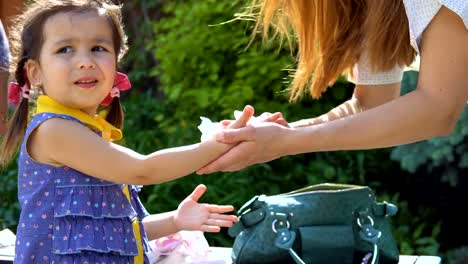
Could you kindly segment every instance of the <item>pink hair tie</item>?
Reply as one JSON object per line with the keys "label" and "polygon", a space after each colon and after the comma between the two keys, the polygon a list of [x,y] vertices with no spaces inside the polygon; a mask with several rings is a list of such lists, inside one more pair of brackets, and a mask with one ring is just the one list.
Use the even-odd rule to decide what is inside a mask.
{"label": "pink hair tie", "polygon": [[18,83],[14,82],[10,82],[8,89],[8,98],[10,103],[15,106],[15,107],[19,105],[21,98],[25,98],[29,99],[29,93],[30,89],[29,84],[26,80],[26,84],[21,87]]}
{"label": "pink hair tie", "polygon": [[131,84],[127,75],[123,74],[124,73],[117,72],[115,78],[114,86],[111,90],[109,94],[101,103],[102,106],[109,106],[112,102],[114,97],[120,97],[120,91],[125,91],[130,89],[131,88]]}
{"label": "pink hair tie", "polygon": [[110,93],[110,96],[111,98],[120,97],[120,91],[117,87],[113,87]]}

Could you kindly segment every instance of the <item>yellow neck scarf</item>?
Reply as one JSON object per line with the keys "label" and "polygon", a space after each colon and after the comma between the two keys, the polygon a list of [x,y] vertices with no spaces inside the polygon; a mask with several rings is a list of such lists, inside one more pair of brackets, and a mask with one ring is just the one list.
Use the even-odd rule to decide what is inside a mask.
{"label": "yellow neck scarf", "polygon": [[91,116],[84,112],[80,110],[68,107],[63,105],[48,96],[40,95],[37,101],[37,105],[36,114],[47,112],[49,113],[62,114],[74,117],[75,118],[88,125],[92,129],[96,131],[100,131],[104,139],[108,141],[114,141],[122,139],[123,135],[121,131],[109,123],[103,118],[98,115]]}

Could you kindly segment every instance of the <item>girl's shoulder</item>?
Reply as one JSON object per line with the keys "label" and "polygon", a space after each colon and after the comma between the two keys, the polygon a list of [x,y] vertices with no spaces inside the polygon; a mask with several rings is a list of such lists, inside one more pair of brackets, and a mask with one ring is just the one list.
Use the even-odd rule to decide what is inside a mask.
{"label": "girl's shoulder", "polygon": [[26,136],[39,126],[46,121],[51,119],[54,118],[59,118],[63,119],[68,120],[82,124],[83,124],[81,121],[76,118],[75,117],[63,114],[51,113],[45,112],[43,113],[35,114],[30,121],[26,132]]}
{"label": "girl's shoulder", "polygon": [[[28,125],[24,135],[20,149],[19,161],[19,169],[28,171],[29,170],[34,170],[55,171],[55,166],[51,164],[48,164],[41,162],[30,148],[33,137],[32,138],[33,133],[44,128],[51,130],[51,129],[55,129],[57,132],[63,130],[58,126],[53,124],[50,128],[46,128],[50,124],[58,122],[49,122],[45,125],[41,126],[45,122],[52,119],[56,119],[67,120],[72,122],[81,123],[80,121],[75,118],[71,116],[61,114],[49,113],[40,113],[33,116]],[[37,136],[33,139],[37,140]],[[41,129],[37,129],[40,127]],[[34,135],[38,135],[37,133]],[[46,135],[49,136],[50,134]]]}

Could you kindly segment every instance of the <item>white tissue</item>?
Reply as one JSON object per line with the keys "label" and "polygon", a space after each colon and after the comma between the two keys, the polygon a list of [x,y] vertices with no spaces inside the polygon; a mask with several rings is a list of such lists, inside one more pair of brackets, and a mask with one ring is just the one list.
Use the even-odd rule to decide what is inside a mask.
{"label": "white tissue", "polygon": [[201,141],[205,141],[209,139],[217,130],[221,129],[221,125],[220,122],[213,122],[208,118],[204,117],[200,117],[201,121],[202,120],[200,125],[198,127],[202,134],[201,137]]}
{"label": "white tissue", "polygon": [[[214,133],[222,128],[222,127],[220,122],[214,122],[209,119],[210,118],[202,117],[201,115],[200,119],[202,120],[200,125],[198,127],[202,134],[201,137],[201,141],[205,141],[209,139]],[[235,120],[238,120],[241,116],[243,112],[238,110],[234,110],[234,116]],[[256,119],[253,115],[248,122],[247,125],[256,121]]]}

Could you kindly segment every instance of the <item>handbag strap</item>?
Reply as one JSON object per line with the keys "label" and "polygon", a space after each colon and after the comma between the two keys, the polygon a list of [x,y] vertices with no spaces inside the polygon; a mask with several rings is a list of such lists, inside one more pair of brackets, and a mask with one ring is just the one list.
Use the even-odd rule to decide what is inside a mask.
{"label": "handbag strap", "polygon": [[257,224],[262,221],[265,217],[265,210],[262,208],[261,208],[251,211],[246,211],[244,214],[240,215],[239,220],[238,222],[234,223],[234,225],[228,229],[228,233],[231,237],[235,237],[246,228],[253,226]]}
{"label": "handbag strap", "polygon": [[[288,220],[288,215],[281,213],[275,213],[275,219],[272,223],[272,229],[277,235],[274,243],[276,247],[283,249],[288,251],[291,256],[297,264],[307,264],[301,258],[294,250],[293,247],[296,237],[296,232],[290,229],[290,224]],[[367,254],[361,262],[367,264],[369,260],[370,256],[372,256],[371,264],[378,264],[379,257],[378,252],[378,242],[382,234],[381,231],[377,230],[374,226],[374,221],[370,215],[363,213],[359,213],[359,217],[357,219],[357,224],[360,229],[359,233],[359,237],[363,240],[371,244],[373,248],[372,255]]]}
{"label": "handbag strap", "polygon": [[[382,234],[382,232],[378,230],[374,227],[374,220],[367,213],[363,212],[364,213],[359,213],[357,220],[357,224],[360,229],[359,233],[359,237],[363,240],[369,243],[373,246],[372,260],[369,264],[378,264],[378,258],[379,260],[378,251],[379,253],[378,246],[378,242]],[[362,263],[368,264],[369,253],[364,258]]]}
{"label": "handbag strap", "polygon": [[286,214],[276,213],[276,217],[272,224],[272,230],[278,235],[275,240],[275,246],[282,249],[287,250],[291,256],[297,264],[306,264],[293,249],[293,245],[295,241],[296,237],[296,232],[290,229],[290,225]]}

